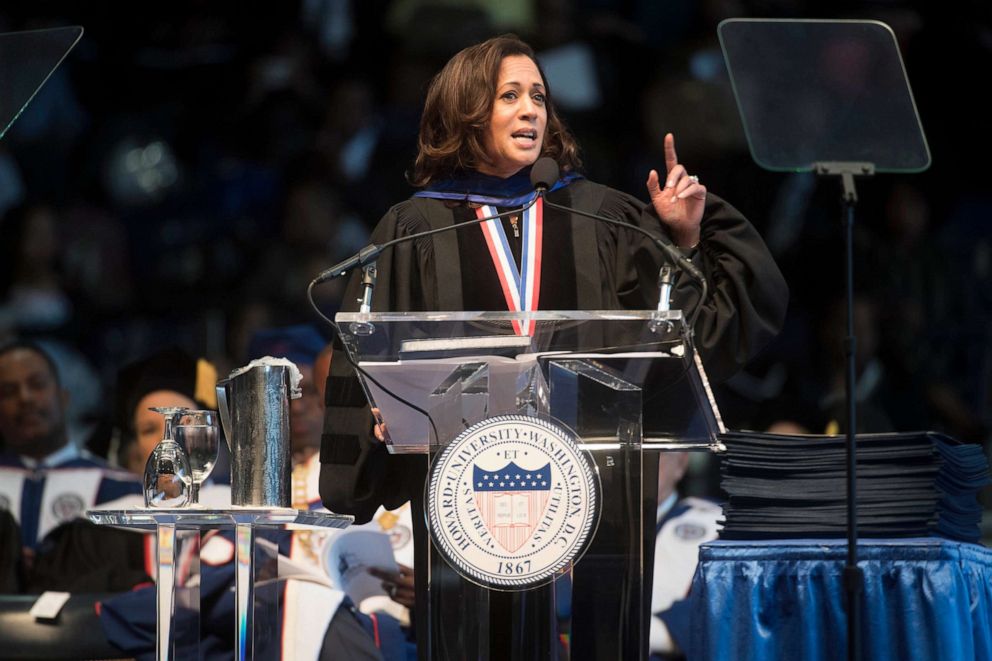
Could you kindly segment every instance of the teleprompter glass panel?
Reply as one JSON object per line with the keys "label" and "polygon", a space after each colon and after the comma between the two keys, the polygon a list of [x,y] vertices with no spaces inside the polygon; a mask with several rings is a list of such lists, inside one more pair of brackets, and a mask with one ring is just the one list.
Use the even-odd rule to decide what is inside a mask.
{"label": "teleprompter glass panel", "polygon": [[74,26],[58,28],[0,34],[0,139],[3,136],[81,37],[84,28]]}
{"label": "teleprompter glass panel", "polygon": [[919,172],[930,166],[930,154],[894,34],[887,25],[874,21],[727,19],[718,26],[718,34],[753,159],[763,168],[776,171],[810,171],[817,162],[872,163],[878,172]]}

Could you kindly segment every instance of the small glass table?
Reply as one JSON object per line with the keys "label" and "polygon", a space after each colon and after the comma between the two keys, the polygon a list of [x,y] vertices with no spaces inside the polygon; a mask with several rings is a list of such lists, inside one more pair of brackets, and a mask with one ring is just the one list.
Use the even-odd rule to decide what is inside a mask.
{"label": "small glass table", "polygon": [[[225,509],[188,508],[182,509],[88,510],[87,516],[94,524],[155,532],[157,541],[156,613],[157,617],[156,654],[158,660],[199,657],[199,586],[197,581],[188,582],[186,578],[199,574],[199,544],[201,530],[234,528],[236,535],[235,621],[236,660],[253,659],[255,647],[255,623],[275,618],[278,604],[256,605],[254,593],[258,567],[255,561],[256,529],[279,530],[305,530],[343,528],[351,524],[354,517],[319,511],[298,510],[290,508],[238,508]],[[177,577],[177,562],[181,570]]]}

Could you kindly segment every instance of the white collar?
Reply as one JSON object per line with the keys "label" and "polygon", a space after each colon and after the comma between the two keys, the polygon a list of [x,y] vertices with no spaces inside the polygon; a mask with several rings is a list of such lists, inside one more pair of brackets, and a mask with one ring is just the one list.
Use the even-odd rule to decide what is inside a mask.
{"label": "white collar", "polygon": [[20,458],[27,468],[31,469],[44,468],[52,468],[77,458],[81,456],[81,451],[73,442],[67,442],[63,447],[56,451],[39,460],[21,454]]}

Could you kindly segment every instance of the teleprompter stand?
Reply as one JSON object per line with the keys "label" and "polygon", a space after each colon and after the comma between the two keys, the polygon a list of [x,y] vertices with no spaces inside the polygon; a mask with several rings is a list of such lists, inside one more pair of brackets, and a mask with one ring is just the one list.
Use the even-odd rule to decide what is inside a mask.
{"label": "teleprompter stand", "polygon": [[918,172],[928,168],[931,158],[893,31],[883,23],[872,21],[729,19],[719,25],[719,36],[753,158],[764,169],[786,172],[814,171],[820,177],[840,177],[843,189],[847,334],[845,342],[847,423],[846,458],[847,482],[848,551],[845,578],[848,618],[848,659],[859,659],[859,593],[863,581],[857,564],[856,469],[855,339],[853,320],[853,231],[856,196],[854,177],[883,172]]}

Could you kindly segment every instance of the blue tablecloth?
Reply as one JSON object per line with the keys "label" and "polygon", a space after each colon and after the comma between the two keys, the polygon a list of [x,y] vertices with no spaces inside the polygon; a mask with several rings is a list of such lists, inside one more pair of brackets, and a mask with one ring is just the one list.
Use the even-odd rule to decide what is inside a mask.
{"label": "blue tablecloth", "polygon": [[[703,545],[689,598],[692,626],[688,659],[814,661],[846,658],[846,614],[842,575],[847,541],[798,540],[765,542],[716,541]],[[928,538],[893,540],[860,540],[858,561],[866,576],[862,598],[862,658],[866,660],[992,660],[992,550],[977,545]]]}

